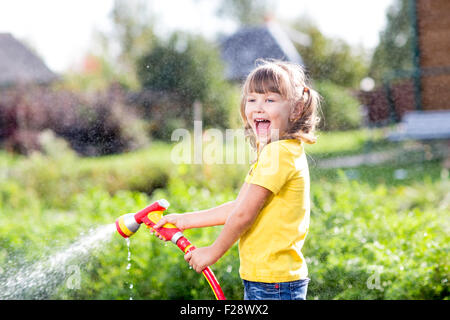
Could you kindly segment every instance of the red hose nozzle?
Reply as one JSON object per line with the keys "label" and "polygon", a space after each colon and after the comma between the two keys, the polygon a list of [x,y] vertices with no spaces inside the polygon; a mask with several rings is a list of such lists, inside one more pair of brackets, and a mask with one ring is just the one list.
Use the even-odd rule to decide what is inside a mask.
{"label": "red hose nozzle", "polygon": [[[168,223],[161,227],[156,229],[153,228],[162,217],[163,213],[169,206],[168,200],[162,199],[153,203],[135,214],[131,213],[119,217],[115,222],[118,233],[125,238],[132,236],[139,228],[142,223],[163,237],[168,241],[170,240],[180,248],[185,254],[190,251],[196,249],[175,225]],[[225,297],[216,278],[209,267],[208,267],[203,270],[203,274],[210,285],[215,295],[218,300],[225,300]]]}
{"label": "red hose nozzle", "polygon": [[159,212],[162,217],[162,212],[166,210],[169,206],[169,202],[165,199],[161,199],[156,201],[150,205],[136,213],[130,213],[122,216],[117,219],[115,223],[118,233],[125,238],[132,236],[139,228],[142,223],[148,220],[148,215],[153,212]]}

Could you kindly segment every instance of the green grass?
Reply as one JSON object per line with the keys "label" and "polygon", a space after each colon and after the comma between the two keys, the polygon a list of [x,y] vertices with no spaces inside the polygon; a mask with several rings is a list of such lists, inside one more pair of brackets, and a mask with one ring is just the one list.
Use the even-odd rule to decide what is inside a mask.
{"label": "green grass", "polygon": [[310,154],[322,158],[357,154],[370,151],[385,149],[393,145],[384,139],[385,133],[383,129],[360,129],[358,130],[354,130],[338,132],[318,132],[317,135],[318,139],[316,144],[310,145],[306,145],[306,151]]}

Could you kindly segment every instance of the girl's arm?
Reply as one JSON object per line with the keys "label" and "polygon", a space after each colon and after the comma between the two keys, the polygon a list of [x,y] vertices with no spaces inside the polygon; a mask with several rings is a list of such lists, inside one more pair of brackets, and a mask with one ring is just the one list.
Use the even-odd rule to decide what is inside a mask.
{"label": "girl's arm", "polygon": [[184,255],[187,262],[198,272],[202,271],[207,267],[215,263],[239,238],[253,223],[266,201],[272,193],[271,191],[258,185],[250,184],[241,197],[237,199],[232,212],[227,219],[223,229],[214,243],[210,247],[198,248]]}
{"label": "girl's arm", "polygon": [[213,208],[199,211],[185,213],[179,216],[181,224],[185,227],[183,229],[199,228],[212,226],[223,225],[225,222],[229,214],[234,208],[236,199]]}
{"label": "girl's arm", "polygon": [[248,184],[244,183],[239,192],[237,199],[223,204],[213,208],[209,209],[181,214],[172,214],[165,216],[155,225],[155,229],[160,227],[167,223],[171,223],[177,226],[182,231],[186,229],[197,228],[221,225],[225,224],[231,212],[233,212],[237,202],[241,200],[241,199],[248,189]]}

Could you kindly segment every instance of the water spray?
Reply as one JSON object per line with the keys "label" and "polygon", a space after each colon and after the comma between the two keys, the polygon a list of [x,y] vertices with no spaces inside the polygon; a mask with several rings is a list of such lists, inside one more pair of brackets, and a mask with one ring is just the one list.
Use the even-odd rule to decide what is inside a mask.
{"label": "water spray", "polygon": [[[178,246],[185,254],[196,249],[191,243],[175,225],[168,223],[159,228],[155,229],[154,227],[158,221],[162,218],[164,212],[169,206],[168,200],[162,199],[156,201],[150,205],[136,213],[132,213],[124,215],[118,218],[115,223],[118,233],[125,238],[128,238],[137,232],[141,225],[143,223],[154,232],[161,236],[166,240],[171,242]],[[221,288],[214,274],[208,266],[202,272],[212,289],[217,300],[225,300],[225,297]]]}

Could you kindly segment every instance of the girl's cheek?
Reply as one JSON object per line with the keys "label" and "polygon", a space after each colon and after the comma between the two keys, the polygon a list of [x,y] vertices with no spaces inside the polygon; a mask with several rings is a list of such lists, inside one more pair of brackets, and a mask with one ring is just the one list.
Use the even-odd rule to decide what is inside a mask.
{"label": "girl's cheek", "polygon": [[244,108],[244,112],[247,117],[249,116],[249,108],[247,104],[246,104]]}
{"label": "girl's cheek", "polygon": [[252,121],[250,121],[252,113],[251,110],[251,108],[247,108],[246,106],[245,113],[246,117],[248,122],[250,123]]}

